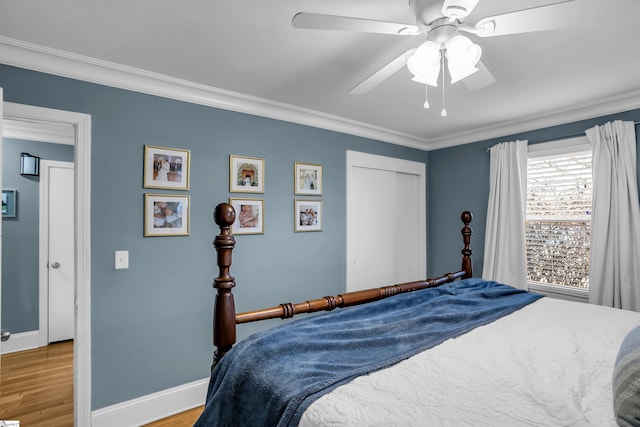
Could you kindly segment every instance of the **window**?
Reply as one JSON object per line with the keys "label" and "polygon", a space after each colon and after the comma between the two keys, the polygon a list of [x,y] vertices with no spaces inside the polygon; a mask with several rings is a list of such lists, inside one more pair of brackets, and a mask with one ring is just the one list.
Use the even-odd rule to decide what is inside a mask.
{"label": "window", "polygon": [[533,285],[555,285],[571,289],[587,290],[589,285],[589,259],[592,192],[592,172],[591,149],[585,137],[542,144],[530,145],[527,166],[527,192],[525,225],[526,237],[527,277],[529,283]]}

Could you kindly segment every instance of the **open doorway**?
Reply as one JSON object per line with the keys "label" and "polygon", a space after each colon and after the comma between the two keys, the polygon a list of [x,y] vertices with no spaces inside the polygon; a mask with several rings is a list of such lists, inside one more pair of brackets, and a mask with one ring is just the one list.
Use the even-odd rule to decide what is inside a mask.
{"label": "open doorway", "polygon": [[85,114],[50,109],[10,103],[3,103],[3,135],[14,139],[32,141],[43,141],[60,144],[62,140],[70,138],[73,143],[73,161],[75,165],[74,183],[75,201],[70,208],[75,215],[74,234],[75,253],[73,273],[75,280],[75,304],[73,346],[74,407],[74,425],[91,425],[90,329],[90,175],[91,117]]}

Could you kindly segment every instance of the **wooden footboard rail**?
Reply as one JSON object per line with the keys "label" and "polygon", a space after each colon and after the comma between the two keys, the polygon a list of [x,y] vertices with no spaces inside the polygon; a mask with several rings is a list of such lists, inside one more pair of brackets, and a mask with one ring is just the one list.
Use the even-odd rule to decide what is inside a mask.
{"label": "wooden footboard rail", "polygon": [[461,271],[449,273],[436,278],[387,286],[320,298],[295,304],[285,303],[275,307],[236,314],[232,290],[235,285],[234,279],[230,274],[230,269],[235,241],[229,230],[235,219],[235,210],[229,203],[221,203],[216,207],[213,215],[216,223],[220,228],[220,233],[215,237],[214,246],[217,252],[218,277],[214,279],[213,287],[217,290],[214,305],[213,330],[213,343],[216,348],[212,369],[217,363],[232,347],[236,341],[236,324],[275,318],[290,318],[297,314],[331,310],[371,302],[395,295],[427,288],[435,287],[460,278],[472,278],[472,265],[470,243],[472,214],[466,210],[460,217],[465,226],[461,230],[464,245]]}

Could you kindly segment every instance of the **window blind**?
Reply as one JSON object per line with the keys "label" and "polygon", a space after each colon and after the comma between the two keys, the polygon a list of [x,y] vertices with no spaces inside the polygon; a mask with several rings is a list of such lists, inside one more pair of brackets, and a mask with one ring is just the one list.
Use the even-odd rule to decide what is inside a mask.
{"label": "window blind", "polygon": [[592,196],[592,172],[590,152],[580,152],[541,157],[528,158],[527,182],[526,229],[527,278],[531,282],[568,286],[588,289],[589,269],[590,223]]}

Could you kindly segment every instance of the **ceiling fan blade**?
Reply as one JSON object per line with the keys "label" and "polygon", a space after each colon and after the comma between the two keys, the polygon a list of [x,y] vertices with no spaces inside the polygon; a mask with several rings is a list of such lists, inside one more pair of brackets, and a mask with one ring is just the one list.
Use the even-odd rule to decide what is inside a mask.
{"label": "ceiling fan blade", "polygon": [[496,79],[483,63],[480,60],[476,65],[478,71],[462,80],[465,85],[469,91],[476,91],[484,88],[494,83]]}
{"label": "ceiling fan blade", "polygon": [[475,27],[478,31],[476,34],[481,37],[489,37],[529,32],[550,30],[554,29],[570,27],[579,24],[579,10],[580,2],[576,0],[567,0],[542,6],[484,18],[479,21]]}
{"label": "ceiling fan blade", "polygon": [[401,35],[413,35],[420,34],[420,31],[416,25],[373,20],[359,18],[330,15],[313,13],[299,12],[292,19],[292,23],[295,28],[312,29],[349,31]]}
{"label": "ceiling fan blade", "polygon": [[368,92],[405,66],[409,57],[413,55],[417,48],[412,48],[393,60],[371,75],[354,87],[347,93],[352,94],[363,94]]}
{"label": "ceiling fan blade", "polygon": [[480,0],[444,0],[442,8],[442,14],[452,19],[457,19],[461,20],[467,17],[474,9],[479,1]]}

